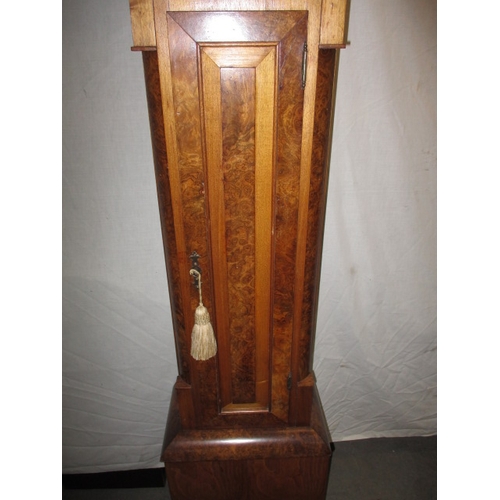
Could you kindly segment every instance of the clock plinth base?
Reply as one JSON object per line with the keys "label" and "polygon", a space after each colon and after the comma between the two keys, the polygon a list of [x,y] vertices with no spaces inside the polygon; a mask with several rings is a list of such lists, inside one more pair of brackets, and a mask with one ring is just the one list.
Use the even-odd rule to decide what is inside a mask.
{"label": "clock plinth base", "polygon": [[181,429],[174,395],[169,416],[162,460],[165,464],[167,480],[172,500],[314,500],[325,500],[332,454],[330,443],[330,437],[317,391],[315,389],[310,427],[301,427],[208,429],[185,430]]}

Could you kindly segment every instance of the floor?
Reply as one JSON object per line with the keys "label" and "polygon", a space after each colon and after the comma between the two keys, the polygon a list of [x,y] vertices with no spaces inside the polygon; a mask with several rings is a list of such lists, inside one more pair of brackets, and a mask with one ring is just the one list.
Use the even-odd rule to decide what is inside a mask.
{"label": "floor", "polygon": [[[327,500],[433,500],[437,498],[437,438],[435,437],[371,439],[336,443],[332,463],[327,496]],[[63,490],[62,500],[170,500],[168,486],[164,488],[155,488]]]}
{"label": "floor", "polygon": [[373,439],[338,443],[334,452],[327,496],[327,500],[432,500],[437,498],[437,437],[423,438]]}

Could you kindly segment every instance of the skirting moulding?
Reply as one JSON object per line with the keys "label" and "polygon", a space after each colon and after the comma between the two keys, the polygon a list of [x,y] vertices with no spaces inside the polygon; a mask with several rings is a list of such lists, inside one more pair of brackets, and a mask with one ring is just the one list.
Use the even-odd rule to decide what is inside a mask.
{"label": "skirting moulding", "polygon": [[336,77],[339,52],[346,40],[347,0],[130,0],[133,50],[142,52],[160,213],[179,375],[172,392],[162,455],[172,500],[325,499],[332,453],[329,433],[312,370]]}

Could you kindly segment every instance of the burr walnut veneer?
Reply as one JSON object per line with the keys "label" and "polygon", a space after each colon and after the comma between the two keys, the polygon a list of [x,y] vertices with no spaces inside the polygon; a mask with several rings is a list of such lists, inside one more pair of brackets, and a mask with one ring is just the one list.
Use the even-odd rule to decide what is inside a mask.
{"label": "burr walnut veneer", "polygon": [[[179,373],[172,395],[162,456],[172,499],[325,499],[331,455],[330,437],[317,391],[312,365],[336,71],[339,51],[345,41],[346,0],[278,0],[130,0],[134,46],[143,56],[158,195]],[[210,313],[218,345],[217,356],[203,362],[190,356],[191,332],[199,294],[188,271],[194,266],[202,268],[203,302]]]}

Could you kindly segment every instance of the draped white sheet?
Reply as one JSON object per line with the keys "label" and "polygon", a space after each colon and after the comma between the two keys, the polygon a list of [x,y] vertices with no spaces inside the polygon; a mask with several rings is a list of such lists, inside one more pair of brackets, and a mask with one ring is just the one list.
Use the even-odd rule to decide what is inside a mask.
{"label": "draped white sheet", "polygon": [[[314,366],[333,441],[382,436],[422,436],[436,433],[436,2],[427,0],[354,0],[350,8],[349,45],[341,54]],[[128,4],[125,0],[63,0],[63,473],[78,473],[153,467],[158,466],[170,394],[177,372],[157,205],[141,56],[130,51],[131,37]]]}

